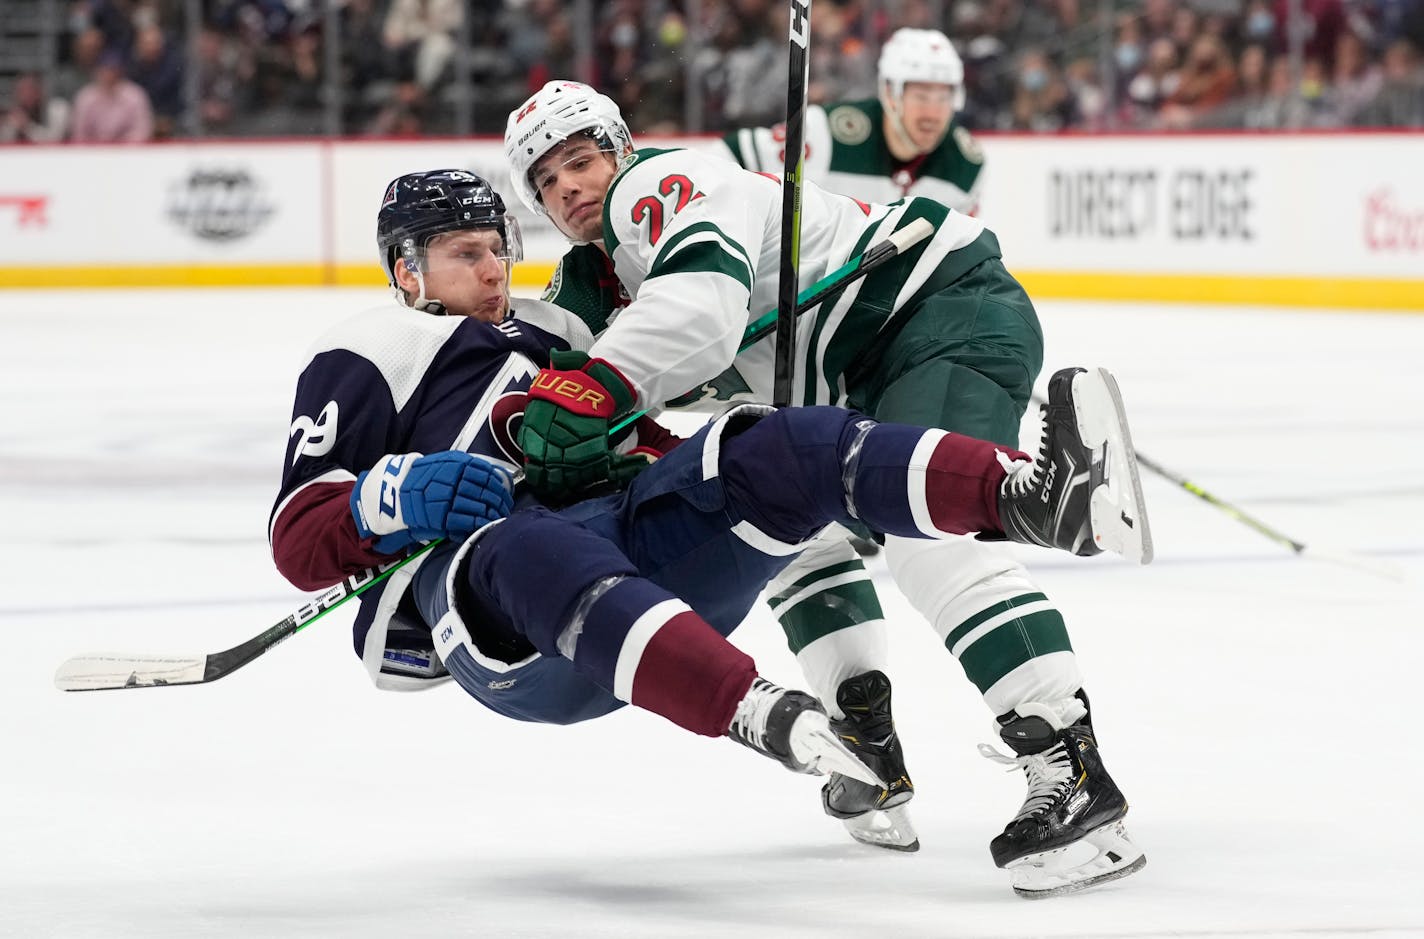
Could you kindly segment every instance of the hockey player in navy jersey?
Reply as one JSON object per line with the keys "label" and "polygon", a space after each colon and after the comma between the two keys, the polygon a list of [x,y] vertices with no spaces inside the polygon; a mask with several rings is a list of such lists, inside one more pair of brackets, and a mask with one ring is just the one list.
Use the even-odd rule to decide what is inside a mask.
{"label": "hockey player in navy jersey", "polygon": [[[582,413],[557,401],[531,401],[520,434],[529,482],[545,493],[598,484],[612,466],[605,429],[619,411],[713,400],[769,401],[774,370],[770,340],[740,351],[738,341],[748,323],[778,304],[782,199],[780,181],[689,150],[636,149],[615,103],[584,84],[552,81],[509,115],[505,143],[515,189],[532,212],[545,214],[572,243],[545,296],[572,305],[598,336],[586,356],[566,358],[537,381],[582,371],[618,403],[612,415]],[[1002,263],[997,238],[980,222],[931,199],[911,198],[881,206],[834,195],[808,181],[801,196],[799,289],[803,289],[917,219],[928,220],[935,234],[803,314],[796,328],[793,404],[853,406],[877,419],[940,427],[1013,446],[1043,358],[1043,339],[1033,304]],[[976,539],[915,540],[886,531],[886,561],[897,585],[928,621],[978,689],[1029,782],[1020,812],[990,844],[992,856],[1020,892],[1038,896],[1130,874],[1144,862],[1116,819],[1095,833],[1066,822],[1078,800],[1118,790],[1098,759],[1088,701],[1063,617],[1014,556]],[[882,790],[832,776],[823,790],[823,806],[863,841],[912,847],[903,802],[914,793],[894,725],[880,642],[860,640],[879,614],[832,594],[857,561],[842,559],[778,585],[783,626],[789,606],[804,614],[818,593],[825,598],[824,628],[797,658],[841,733],[869,743],[862,754],[892,786]],[[1150,561],[1151,544],[1145,518],[1127,506],[1112,535],[1136,561]],[[617,309],[597,308],[601,296],[586,286],[610,276],[630,298]],[[1092,771],[1079,772],[1078,755],[1088,760]],[[836,654],[806,654],[835,645]]]}
{"label": "hockey player in navy jersey", "polygon": [[[596,368],[538,370],[587,339],[574,320],[537,302],[507,301],[508,268],[519,256],[517,230],[486,182],[460,170],[405,176],[391,184],[381,207],[378,235],[387,274],[402,300],[343,322],[317,342],[299,380],[283,480],[269,527],[274,558],[283,574],[302,588],[320,587],[436,539],[447,539],[361,598],[355,646],[382,685],[419,687],[450,677],[489,709],[516,719],[560,723],[588,720],[632,702],[701,735],[729,737],[800,772],[833,772],[880,787],[883,781],[837,738],[815,698],[770,684],[727,639],[773,573],[826,524],[856,522],[912,539],[975,533],[1091,554],[1113,541],[1101,509],[1136,472],[1124,419],[1107,373],[1065,369],[1051,384],[1039,459],[963,434],[875,421],[839,408],[736,407],[653,463],[625,451],[675,445],[643,428],[615,445],[604,475],[632,480],[628,489],[552,511],[535,503],[516,483],[515,425],[529,400],[565,399],[596,414],[611,404]],[[1121,819],[1121,795],[1100,789],[1077,801],[1067,825],[1097,832]]]}

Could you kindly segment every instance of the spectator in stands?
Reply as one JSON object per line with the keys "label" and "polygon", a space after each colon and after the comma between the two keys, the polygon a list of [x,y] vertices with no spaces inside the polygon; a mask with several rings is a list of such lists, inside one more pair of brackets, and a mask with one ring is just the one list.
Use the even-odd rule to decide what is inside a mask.
{"label": "spectator in stands", "polygon": [[1357,126],[1396,127],[1424,127],[1424,66],[1420,66],[1420,52],[1409,40],[1401,38],[1392,43],[1385,51],[1382,64],[1383,86],[1379,94],[1371,104],[1361,110],[1356,120]]}
{"label": "spectator in stands", "polygon": [[1279,44],[1276,18],[1270,0],[1250,0],[1241,21],[1240,33],[1242,38],[1248,43],[1264,46],[1267,53],[1283,51],[1283,47]]}
{"label": "spectator in stands", "polygon": [[25,73],[18,76],[12,90],[12,99],[0,112],[0,144],[19,143],[53,143],[62,141],[67,133],[71,106],[63,98],[46,96],[41,76],[34,73]]}
{"label": "spectator in stands", "polygon": [[1100,71],[1096,60],[1087,56],[1073,60],[1064,71],[1064,77],[1070,97],[1072,126],[1101,132],[1106,126],[1107,96],[1100,82]]}
{"label": "spectator in stands", "polygon": [[1207,113],[1198,116],[1193,126],[1208,128],[1248,128],[1262,126],[1259,122],[1262,110],[1273,111],[1274,106],[1270,97],[1269,80],[1269,58],[1265,45],[1254,43],[1243,48],[1238,61],[1238,93],[1233,99]]}
{"label": "spectator in stands", "polygon": [[1124,122],[1130,126],[1143,127],[1152,126],[1159,108],[1175,91],[1180,80],[1176,47],[1170,38],[1156,38],[1149,44],[1146,65],[1128,83]]}
{"label": "spectator in stands", "polygon": [[1194,9],[1188,6],[1182,6],[1174,9],[1170,37],[1177,49],[1179,56],[1185,64],[1189,58],[1192,47],[1201,33],[1200,17]]}
{"label": "spectator in stands", "polygon": [[850,30],[845,10],[828,3],[824,8],[816,7],[812,21],[811,60],[808,98],[813,104],[873,97],[876,93],[876,59],[871,48]]}
{"label": "spectator in stands", "polygon": [[1352,31],[1341,32],[1336,44],[1333,80],[1327,92],[1325,123],[1331,126],[1351,126],[1357,115],[1377,97],[1384,84],[1384,76],[1379,66],[1369,60],[1369,53],[1363,41]]}
{"label": "spectator in stands", "polygon": [[198,104],[200,125],[205,133],[220,133],[229,132],[239,111],[246,109],[251,95],[255,64],[250,51],[234,40],[225,36],[212,27],[205,27],[199,33],[196,45],[198,77]]}
{"label": "spectator in stands", "polygon": [[734,11],[739,38],[723,58],[723,77],[725,84],[725,97],[722,109],[722,117],[733,126],[761,126],[775,124],[784,118],[788,61],[785,37],[785,10],[782,4],[773,4],[768,0],[738,0]]}
{"label": "spectator in stands", "polygon": [[1161,125],[1168,128],[1182,128],[1191,126],[1196,119],[1227,102],[1236,93],[1237,83],[1236,69],[1224,44],[1219,38],[1211,35],[1201,35],[1192,44],[1188,57],[1181,70],[1178,84],[1163,106],[1160,115]]}
{"label": "spectator in stands", "polygon": [[1113,53],[1114,79],[1119,93],[1125,93],[1128,82],[1135,76],[1142,65],[1146,54],[1146,50],[1140,17],[1130,12],[1118,16],[1116,26],[1116,35]]}
{"label": "spectator in stands", "polygon": [[56,73],[51,87],[56,96],[71,102],[76,98],[80,90],[91,80],[99,59],[105,50],[105,38],[98,29],[87,27],[75,32],[69,42],[67,61],[61,63]]}
{"label": "spectator in stands", "polygon": [[1327,68],[1333,66],[1333,59],[1339,35],[1345,30],[1345,15],[1342,0],[1273,0],[1277,32],[1278,50],[1289,49],[1288,31],[1292,4],[1298,2],[1303,26],[1304,57],[1320,60]]}
{"label": "spectator in stands", "polygon": [[412,80],[399,83],[390,99],[379,111],[366,129],[366,133],[373,136],[404,138],[415,138],[425,132],[428,118],[428,92],[417,82]]}
{"label": "spectator in stands", "polygon": [[1276,56],[1271,62],[1266,100],[1250,116],[1250,123],[1244,125],[1251,129],[1270,130],[1303,126],[1305,122],[1305,114],[1299,93],[1298,85],[1294,78],[1290,61],[1287,55],[1282,54]]}
{"label": "spectator in stands", "polygon": [[1176,8],[1173,0],[1145,0],[1142,7],[1142,27],[1144,38],[1149,44],[1157,40],[1171,38],[1174,16]]}
{"label": "spectator in stands", "polygon": [[153,114],[147,95],[141,87],[125,77],[123,58],[118,52],[110,50],[102,54],[95,68],[93,80],[79,91],[74,104],[72,141],[87,143],[132,143],[150,141],[153,135]]}
{"label": "spectator in stands", "polygon": [[1067,86],[1050,58],[1041,49],[1031,48],[1020,55],[1016,89],[1007,121],[1001,125],[1006,129],[1045,132],[1057,131],[1067,127],[1071,119],[1073,106]]}
{"label": "spectator in stands", "polygon": [[427,91],[434,88],[444,74],[454,54],[456,36],[461,27],[464,13],[461,0],[391,0],[383,31],[385,45],[400,62],[400,78],[412,78]]}
{"label": "spectator in stands", "polygon": [[136,32],[128,76],[147,93],[154,115],[154,136],[159,139],[171,137],[184,111],[183,58],[158,25],[148,25]]}

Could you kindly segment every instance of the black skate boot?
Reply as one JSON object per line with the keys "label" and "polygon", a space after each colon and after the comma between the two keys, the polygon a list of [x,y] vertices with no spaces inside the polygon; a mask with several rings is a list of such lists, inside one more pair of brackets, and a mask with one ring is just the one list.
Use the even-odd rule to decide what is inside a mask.
{"label": "black skate boot", "polygon": [[1026,705],[999,718],[1001,738],[1017,753],[1013,759],[984,744],[979,747],[984,756],[1023,770],[1028,782],[1028,795],[1019,813],[990,844],[996,866],[1009,870],[1014,891],[1024,897],[1041,898],[1079,890],[1129,875],[1146,865],[1145,855],[1129,840],[1123,822],[1128,803],[1102,764],[1086,707],[1086,697],[1079,693],[1083,715],[1059,731],[1051,721],[1053,710],[1040,705]]}
{"label": "black skate boot", "polygon": [[775,760],[794,772],[818,775],[831,772],[847,775],[868,785],[884,788],[884,782],[845,746],[830,728],[827,714],[817,699],[807,693],[784,689],[758,676],[738,705],[726,734],[731,739]]}
{"label": "black skate boot", "polygon": [[830,720],[830,727],[858,758],[890,785],[885,787],[873,786],[839,773],[832,773],[822,789],[823,808],[828,815],[842,820],[849,834],[859,842],[890,849],[911,852],[919,850],[919,842],[905,806],[914,793],[891,714],[891,683],[881,671],[873,670],[842,681],[837,691],[837,703],[846,717]]}
{"label": "black skate boot", "polygon": [[1090,555],[1109,549],[1144,565],[1152,559],[1152,545],[1134,452],[1117,384],[1108,371],[1073,368],[1055,372],[1049,383],[1048,402],[1039,408],[1043,424],[1039,452],[1034,462],[1011,470],[1001,487],[999,505],[1000,521],[1009,540]]}

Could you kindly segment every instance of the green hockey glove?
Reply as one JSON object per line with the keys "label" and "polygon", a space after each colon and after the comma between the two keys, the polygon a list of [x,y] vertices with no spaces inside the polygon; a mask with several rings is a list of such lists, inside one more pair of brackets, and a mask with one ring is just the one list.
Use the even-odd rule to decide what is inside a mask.
{"label": "green hockey glove", "polygon": [[637,397],[631,385],[611,364],[582,352],[553,351],[550,366],[538,372],[530,389],[518,442],[525,454],[527,482],[542,499],[560,505],[598,489],[619,488],[649,464],[645,459],[614,454],[609,436],[611,424],[632,412]]}

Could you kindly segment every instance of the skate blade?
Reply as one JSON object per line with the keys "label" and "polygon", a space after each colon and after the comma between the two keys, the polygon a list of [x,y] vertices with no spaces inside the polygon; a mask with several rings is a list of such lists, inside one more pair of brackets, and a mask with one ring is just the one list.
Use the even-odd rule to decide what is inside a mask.
{"label": "skate blade", "polygon": [[1094,830],[1075,843],[1054,850],[1026,856],[1006,865],[1016,895],[1030,899],[1041,899],[1079,891],[1125,877],[1142,869],[1146,864],[1145,854],[1131,842],[1120,819]]}
{"label": "skate blade", "polygon": [[904,852],[917,852],[920,846],[917,834],[909,818],[907,806],[902,804],[883,810],[871,810],[859,816],[842,820],[847,831],[854,840],[867,845]]}
{"label": "skate blade", "polygon": [[1098,368],[1080,373],[1073,378],[1073,393],[1079,433],[1085,444],[1094,449],[1105,446],[1104,458],[1107,481],[1095,490],[1090,501],[1090,515],[1095,542],[1100,549],[1114,552],[1135,563],[1149,564],[1153,556],[1153,546],[1137,461],[1119,388],[1114,378],[1106,369]]}
{"label": "skate blade", "polygon": [[845,746],[837,734],[830,728],[828,719],[824,714],[808,711],[797,718],[792,730],[791,749],[793,757],[802,767],[799,771],[816,775],[839,773],[886,790],[888,785],[882,780]]}

